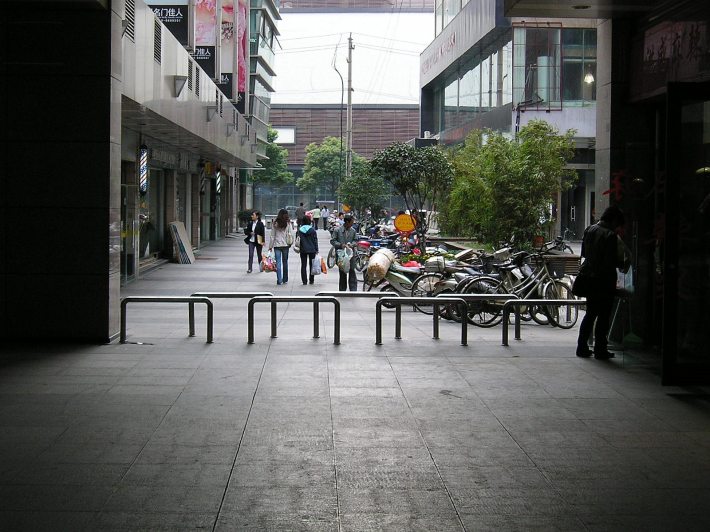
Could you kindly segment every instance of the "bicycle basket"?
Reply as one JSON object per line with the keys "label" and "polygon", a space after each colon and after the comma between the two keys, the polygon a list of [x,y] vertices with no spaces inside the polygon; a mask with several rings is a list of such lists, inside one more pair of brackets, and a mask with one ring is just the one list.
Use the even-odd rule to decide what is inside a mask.
{"label": "bicycle basket", "polygon": [[566,253],[551,253],[543,256],[543,260],[544,260],[551,276],[558,279],[568,275],[576,276],[579,272],[581,258],[580,256]]}

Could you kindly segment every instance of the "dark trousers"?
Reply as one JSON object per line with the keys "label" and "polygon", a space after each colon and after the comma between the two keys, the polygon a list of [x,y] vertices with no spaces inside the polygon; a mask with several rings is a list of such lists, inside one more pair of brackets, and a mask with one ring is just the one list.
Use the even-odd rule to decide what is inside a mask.
{"label": "dark trousers", "polygon": [[348,272],[344,272],[341,270],[339,270],[339,291],[347,291],[349,287],[350,291],[358,291],[358,285],[357,276],[355,268],[355,261],[353,256],[350,262],[350,268]]}
{"label": "dark trousers", "polygon": [[252,271],[252,267],[254,255],[255,250],[259,267],[261,270],[262,255],[262,251],[263,245],[258,244],[253,242],[249,242],[249,251],[248,266],[248,270]]}
{"label": "dark trousers", "polygon": [[604,354],[607,349],[607,337],[609,329],[614,297],[612,294],[607,295],[603,294],[601,295],[594,295],[587,297],[586,312],[579,329],[578,345],[578,349],[587,349],[588,341],[594,330],[594,354]]}
{"label": "dark trousers", "polygon": [[300,252],[301,264],[301,276],[303,284],[312,283],[314,282],[314,277],[311,273],[312,264],[315,257],[315,253],[306,253]]}
{"label": "dark trousers", "polygon": [[327,228],[327,217],[322,217],[323,227],[324,230],[328,229]]}

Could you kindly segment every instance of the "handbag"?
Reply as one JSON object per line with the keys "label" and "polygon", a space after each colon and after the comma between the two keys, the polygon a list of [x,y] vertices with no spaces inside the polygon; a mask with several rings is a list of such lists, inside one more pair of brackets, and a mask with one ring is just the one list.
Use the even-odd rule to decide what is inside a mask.
{"label": "handbag", "polygon": [[350,264],[353,254],[352,249],[348,248],[343,248],[336,251],[337,259],[336,263],[340,271],[344,272],[348,272],[350,269]]}
{"label": "handbag", "polygon": [[266,255],[263,256],[262,263],[262,271],[267,272],[276,272],[276,266],[275,259],[273,254],[270,250]]}
{"label": "handbag", "polygon": [[297,235],[295,241],[294,247],[294,251],[297,253],[300,253],[300,237],[301,236]]}
{"label": "handbag", "polygon": [[289,225],[286,231],[286,242],[288,246],[292,245],[294,241],[292,230],[289,223]]}
{"label": "handbag", "polygon": [[263,246],[264,242],[264,237],[261,235],[256,235],[256,243]]}
{"label": "handbag", "polygon": [[321,274],[321,256],[318,254],[316,254],[312,262],[311,269],[311,275],[315,276]]}
{"label": "handbag", "polygon": [[322,256],[320,261],[321,267],[321,271],[323,274],[327,274],[328,272],[328,270],[326,262],[324,258]]}

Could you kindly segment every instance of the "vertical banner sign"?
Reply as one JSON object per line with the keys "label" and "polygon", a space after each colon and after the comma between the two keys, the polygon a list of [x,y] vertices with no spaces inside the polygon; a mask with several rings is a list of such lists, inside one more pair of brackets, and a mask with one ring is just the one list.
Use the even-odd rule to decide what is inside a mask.
{"label": "vertical banner sign", "polygon": [[139,152],[139,190],[141,194],[146,194],[148,187],[148,149],[146,146],[142,145]]}
{"label": "vertical banner sign", "polygon": [[216,66],[215,62],[217,37],[217,0],[195,0],[195,48],[194,59],[210,78],[214,78],[216,74]]}
{"label": "vertical banner sign", "polygon": [[249,45],[247,24],[249,19],[248,14],[248,7],[247,0],[234,0],[238,2],[237,7],[237,43],[238,53],[237,60],[238,76],[237,83],[238,99],[237,108],[242,114],[246,114],[246,102],[245,102],[249,70],[248,66],[249,56]]}
{"label": "vertical banner sign", "polygon": [[151,0],[148,4],[150,8],[158,19],[166,26],[182,46],[188,46],[188,10],[187,1],[174,0],[170,0],[170,4],[165,4],[158,0]]}
{"label": "vertical banner sign", "polygon": [[234,0],[222,0],[221,38],[220,71],[220,79],[218,85],[219,88],[228,99],[233,100],[235,92],[233,86],[236,61],[236,46],[235,31]]}

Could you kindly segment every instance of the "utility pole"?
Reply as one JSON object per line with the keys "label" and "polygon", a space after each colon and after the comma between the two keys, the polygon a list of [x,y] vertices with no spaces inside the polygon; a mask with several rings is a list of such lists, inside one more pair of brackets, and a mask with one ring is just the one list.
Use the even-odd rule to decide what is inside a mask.
{"label": "utility pole", "polygon": [[352,173],[352,124],[353,120],[352,113],[352,51],[354,47],[352,43],[352,34],[349,35],[348,42],[348,91],[347,108],[346,131],[346,179],[351,177]]}

